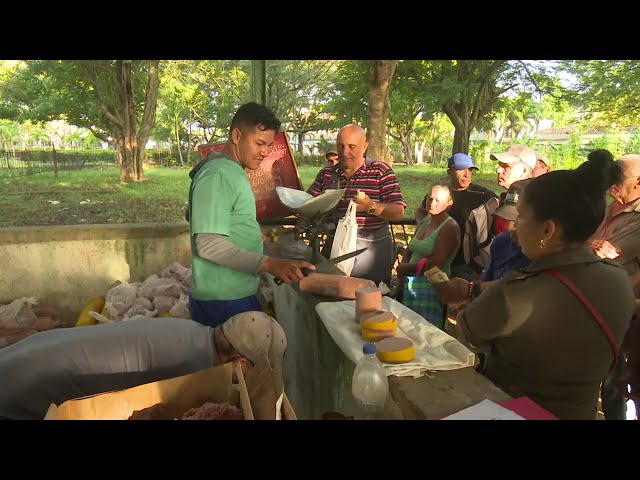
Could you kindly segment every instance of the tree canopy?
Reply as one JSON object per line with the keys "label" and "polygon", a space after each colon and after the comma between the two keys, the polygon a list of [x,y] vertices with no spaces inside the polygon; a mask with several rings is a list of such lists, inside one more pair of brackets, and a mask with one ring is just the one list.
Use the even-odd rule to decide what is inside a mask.
{"label": "tree canopy", "polygon": [[607,126],[613,123],[620,125],[637,125],[640,121],[640,63],[636,60],[577,60],[562,62],[562,68],[569,76],[568,85],[565,98],[575,107],[579,107],[582,111],[594,124]]}
{"label": "tree canopy", "polygon": [[[543,119],[551,119],[557,127],[577,125],[581,121],[608,127],[636,125],[640,119],[640,63],[630,60],[530,61],[514,60],[266,60],[266,103],[283,122],[283,128],[296,137],[300,153],[310,132],[334,131],[351,122],[367,127],[371,149],[386,159],[387,135],[397,142],[407,163],[413,163],[413,155],[420,155],[427,144],[449,145],[453,151],[469,152],[471,131],[486,131],[490,136],[532,140]],[[232,116],[240,105],[251,99],[250,60],[30,60],[0,62],[0,118],[22,123],[23,133],[7,123],[0,125],[0,138],[28,134],[29,125],[60,121],[90,130],[97,138],[112,145],[118,153],[124,179],[143,179],[142,160],[148,138],[177,145],[180,162],[192,162],[191,153],[197,144],[225,139]],[[30,136],[55,141],[61,134],[81,140],[80,134],[51,126]],[[452,143],[440,115],[446,115],[455,132]],[[434,138],[438,131],[447,136],[447,143]]]}
{"label": "tree canopy", "polygon": [[110,144],[116,149],[121,167],[121,179],[143,180],[142,163],[144,149],[154,123],[159,85],[159,60],[78,60],[30,60],[16,65],[2,76],[2,107],[1,116],[21,121],[45,122],[60,119],[77,126],[87,128],[98,138]]}

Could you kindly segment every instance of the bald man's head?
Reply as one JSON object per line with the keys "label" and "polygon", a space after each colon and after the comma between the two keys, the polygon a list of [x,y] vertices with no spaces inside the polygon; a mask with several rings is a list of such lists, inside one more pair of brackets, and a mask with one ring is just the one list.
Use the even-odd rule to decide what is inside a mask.
{"label": "bald man's head", "polygon": [[364,142],[366,138],[366,133],[364,129],[358,125],[354,124],[348,124],[343,127],[339,130],[338,137],[342,135],[356,135],[360,137]]}
{"label": "bald man's head", "polygon": [[619,158],[618,162],[622,169],[624,176],[640,176],[640,154],[627,154]]}
{"label": "bald man's head", "polygon": [[634,201],[640,198],[640,155],[636,154],[629,154],[623,156],[618,159],[618,163],[622,170],[623,178],[618,184],[614,185],[609,189],[608,194],[618,203],[623,205]]}
{"label": "bald man's head", "polygon": [[368,146],[365,130],[360,126],[353,124],[349,124],[340,129],[337,136],[337,147],[340,166],[348,176],[353,173],[364,163],[365,152]]}

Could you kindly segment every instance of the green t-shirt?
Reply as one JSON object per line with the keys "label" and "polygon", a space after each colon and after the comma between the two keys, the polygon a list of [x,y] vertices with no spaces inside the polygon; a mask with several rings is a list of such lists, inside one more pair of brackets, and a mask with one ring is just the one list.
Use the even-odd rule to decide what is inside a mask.
{"label": "green t-shirt", "polygon": [[204,259],[198,256],[195,243],[195,235],[201,233],[214,233],[226,236],[231,243],[238,247],[251,252],[263,254],[263,242],[260,227],[256,219],[255,197],[246,173],[238,163],[223,157],[210,160],[195,176],[191,183],[189,203],[192,264],[191,293],[194,299],[207,301],[212,300],[237,300],[257,293],[259,277],[226,267]]}

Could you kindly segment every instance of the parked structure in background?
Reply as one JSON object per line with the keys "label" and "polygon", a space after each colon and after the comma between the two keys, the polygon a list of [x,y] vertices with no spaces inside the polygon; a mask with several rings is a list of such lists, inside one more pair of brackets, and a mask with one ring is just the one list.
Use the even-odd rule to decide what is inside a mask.
{"label": "parked structure in background", "polygon": [[[534,147],[537,148],[552,145],[557,145],[559,146],[568,144],[572,139],[573,132],[571,128],[550,128],[542,130],[538,130],[528,137],[514,139],[519,143],[523,143],[528,139],[535,138],[535,142]],[[640,135],[640,129],[636,126],[619,128],[615,133],[604,128],[591,128],[581,135],[581,144],[586,147],[592,144],[596,143],[604,137],[608,136],[623,143],[629,142],[636,136]],[[515,140],[510,137],[500,137],[499,139],[485,132],[473,132],[470,139],[470,143],[475,144],[482,142],[486,142],[491,140],[494,144],[510,144]]]}

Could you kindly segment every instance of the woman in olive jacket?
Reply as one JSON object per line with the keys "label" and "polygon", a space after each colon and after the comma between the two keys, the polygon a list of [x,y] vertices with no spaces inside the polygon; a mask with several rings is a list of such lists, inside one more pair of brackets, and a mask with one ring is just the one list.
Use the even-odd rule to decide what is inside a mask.
{"label": "woman in olive jacket", "polygon": [[474,345],[485,345],[490,348],[485,373],[495,384],[514,397],[526,396],[561,419],[595,419],[600,384],[612,366],[634,310],[634,295],[629,277],[621,266],[612,261],[600,259],[585,245],[585,241],[593,234],[603,219],[605,208],[605,191],[620,180],[621,170],[607,150],[597,150],[590,153],[587,161],[575,170],[554,171],[532,180],[526,187],[518,202],[517,234],[524,254],[532,260],[530,266],[518,272],[510,272],[486,289],[459,315],[456,327],[459,333]]}

